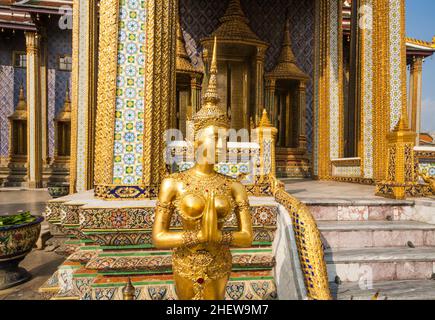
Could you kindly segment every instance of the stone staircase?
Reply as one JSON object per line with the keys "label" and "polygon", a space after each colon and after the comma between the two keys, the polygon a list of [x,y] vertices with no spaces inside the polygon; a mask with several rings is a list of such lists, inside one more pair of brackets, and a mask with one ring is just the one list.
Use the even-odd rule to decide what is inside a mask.
{"label": "stone staircase", "polygon": [[[123,300],[122,291],[130,278],[136,290],[136,300],[168,300],[177,299],[172,273],[171,262],[171,252],[151,250],[149,251],[115,251],[96,254],[86,263],[81,254],[73,254],[45,284],[41,287],[40,292],[47,298],[54,300]],[[226,292],[226,300],[265,300],[276,299],[276,290],[273,278],[274,259],[271,248],[260,248],[237,249],[233,250],[233,270]]]}
{"label": "stone staircase", "polygon": [[312,206],[312,210],[318,221],[318,226],[322,234],[329,276],[332,290],[338,300],[363,299],[371,299],[378,291],[380,300],[409,299],[435,299],[435,281],[433,281],[435,270],[435,225],[413,221],[413,206],[411,202],[400,203],[392,201],[366,201],[364,205],[359,204],[319,206]]}
{"label": "stone staircase", "polygon": [[[120,245],[116,246],[98,245],[94,242],[86,240],[71,239],[65,243],[63,249],[68,258],[39,290],[44,298],[55,300],[123,300],[122,290],[127,284],[129,277],[136,290],[136,300],[156,300],[177,299],[172,274],[172,256],[170,251],[155,250],[150,243],[133,246]],[[256,207],[251,208],[253,218],[254,242],[252,247],[243,249],[232,248],[233,260],[233,270],[226,291],[226,300],[268,300],[277,298],[277,290],[274,278],[275,257],[273,253],[272,244],[275,235],[278,210],[276,206]],[[230,221],[227,229],[233,228],[234,221]],[[144,239],[151,238],[145,235]]]}

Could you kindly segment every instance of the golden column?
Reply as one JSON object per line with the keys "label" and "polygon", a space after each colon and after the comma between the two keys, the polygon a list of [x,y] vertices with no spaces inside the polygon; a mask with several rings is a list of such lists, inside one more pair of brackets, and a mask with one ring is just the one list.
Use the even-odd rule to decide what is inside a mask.
{"label": "golden column", "polygon": [[[402,85],[394,94],[399,97],[395,100],[399,103],[406,103],[406,57],[402,55],[406,54],[404,34],[404,13],[396,12],[397,8],[393,4],[397,5],[397,1],[402,3],[402,0],[378,0],[373,2],[373,38],[374,42],[373,46],[376,57],[373,62],[374,77],[373,86],[374,101],[373,120],[373,135],[375,138],[373,151],[374,163],[374,181],[381,181],[386,179],[387,162],[388,144],[386,137],[396,124],[392,125],[393,119],[392,120],[393,100],[394,102],[392,84],[393,80]],[[401,48],[393,49],[391,40],[399,34],[401,44]],[[397,71],[397,68],[401,74],[392,80],[392,70]],[[393,20],[399,20],[399,26],[393,24]],[[396,66],[391,65],[391,61],[396,61]],[[401,10],[404,10],[404,4],[400,4]],[[400,49],[400,57],[397,56]],[[392,30],[393,26],[397,30]],[[392,56],[396,53],[396,57]]]}
{"label": "golden column", "polygon": [[28,105],[27,110],[28,114],[27,118],[28,152],[27,168],[28,176],[28,188],[42,188],[42,125],[41,112],[40,89],[39,67],[40,61],[40,36],[37,32],[29,31],[25,32],[27,59],[27,103]]}
{"label": "golden column", "polygon": [[[118,0],[101,0],[100,5],[100,36],[98,96],[96,119],[95,172],[94,176],[96,197],[104,199],[135,199],[156,197],[160,183],[166,174],[166,166],[164,158],[165,145],[164,134],[170,123],[169,112],[175,101],[176,24],[177,0],[151,0],[140,3],[140,8],[129,13],[130,8],[125,2]],[[124,41],[120,41],[119,32],[130,23],[140,26],[135,37],[129,37]],[[124,82],[118,81],[118,75],[128,79]],[[120,16],[120,9],[127,11],[126,15]],[[117,57],[129,56],[123,60]]]}
{"label": "golden column", "polygon": [[[259,122],[258,127],[253,130],[253,140],[257,142],[260,146],[260,158],[261,163],[260,168],[261,172],[260,173],[261,179],[264,179],[264,177],[269,176],[276,177],[276,161],[275,157],[276,151],[276,140],[278,131],[271,123],[268,116],[266,109],[263,109],[262,116]],[[268,158],[265,154],[271,155],[271,158]],[[265,163],[265,161],[270,162],[271,163]],[[270,150],[266,150],[267,147]]]}
{"label": "golden column", "polygon": [[145,89],[145,123],[143,169],[143,183],[145,188],[150,191],[144,196],[151,197],[156,196],[157,189],[166,174],[166,164],[164,159],[165,147],[164,135],[169,123],[168,113],[170,106],[174,105],[175,101],[175,93],[176,79],[175,75],[176,57],[176,18],[178,14],[178,0],[149,0],[147,3],[147,43],[146,80],[147,86]]}
{"label": "golden column", "polygon": [[[397,116],[397,106],[400,106],[399,120],[392,131],[387,136],[387,151],[380,156],[385,157],[384,179],[377,183],[376,194],[380,196],[390,197],[396,199],[404,199],[409,195],[416,195],[418,186],[416,182],[417,178],[414,161],[415,161],[414,150],[416,134],[409,126],[407,105],[406,88],[406,52],[405,29],[405,5],[404,0],[391,0],[386,2],[390,18],[389,25],[390,40],[389,47],[391,56],[396,57],[391,64],[389,69],[392,77],[398,77],[389,82],[390,97],[389,112],[391,121]],[[394,46],[397,41],[398,47]],[[398,33],[399,40],[396,38]]]}
{"label": "golden column", "polygon": [[94,132],[96,102],[97,64],[98,28],[97,21],[97,0],[82,1],[78,0],[74,0],[73,7],[73,59],[72,82],[72,97],[71,101],[72,105],[71,118],[71,150],[70,173],[70,193],[81,192],[91,189],[93,184]]}
{"label": "golden column", "polygon": [[302,150],[306,150],[307,148],[306,124],[306,83],[302,81],[302,82],[299,83],[297,90],[298,103],[300,107],[298,111],[299,113],[298,139],[298,148]]}
{"label": "golden column", "polygon": [[316,26],[315,71],[314,82],[315,96],[314,129],[313,176],[318,179],[328,179],[331,175],[331,159],[340,157],[343,149],[343,132],[342,128],[343,124],[343,75],[342,71],[343,65],[342,61],[343,57],[342,42],[342,8],[341,1],[335,0],[318,0],[316,3]]}
{"label": "golden column", "polygon": [[409,107],[411,123],[411,130],[417,133],[416,144],[419,145],[419,137],[421,129],[421,125],[422,89],[422,75],[423,61],[423,57],[414,57],[411,63],[410,72],[409,100]]}
{"label": "golden column", "polygon": [[48,99],[47,74],[48,56],[47,45],[48,47],[47,38],[47,30],[42,24],[37,27],[41,35],[40,42],[40,70],[39,74],[40,78],[40,90],[41,112],[41,131],[42,139],[41,143],[42,147],[42,157],[43,165],[48,165],[50,162],[49,148],[48,127]]}
{"label": "golden column", "polygon": [[266,109],[271,118],[271,122],[273,126],[277,127],[277,116],[275,100],[276,83],[276,79],[266,79],[265,92],[265,103]]}

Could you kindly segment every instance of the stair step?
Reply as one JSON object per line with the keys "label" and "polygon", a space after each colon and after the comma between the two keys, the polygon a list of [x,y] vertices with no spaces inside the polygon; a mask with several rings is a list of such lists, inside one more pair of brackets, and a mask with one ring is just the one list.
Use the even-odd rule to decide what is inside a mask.
{"label": "stair step", "polygon": [[[152,250],[140,252],[119,252],[101,253],[94,257],[87,263],[86,268],[90,270],[97,270],[103,274],[151,274],[172,273],[172,256],[171,251],[162,251]],[[233,270],[271,270],[275,264],[275,260],[271,248],[249,248],[245,249],[235,249],[231,250],[233,257]]]}
{"label": "stair step", "polygon": [[384,231],[397,230],[430,230],[435,231],[435,225],[432,225],[420,222],[412,221],[320,221],[317,223],[320,231],[353,231],[380,230]]}
{"label": "stair step", "polygon": [[318,200],[302,199],[303,202],[308,205],[316,221],[402,221],[410,221],[415,214],[414,202],[410,201],[396,201],[384,199],[380,200],[366,199],[351,200],[331,199]]}
{"label": "stair step", "polygon": [[334,296],[339,300],[371,300],[374,295],[379,292],[378,300],[435,300],[435,281],[425,280],[419,280],[415,281],[395,281],[375,282],[372,289],[361,289],[358,284],[352,284],[346,283],[341,285],[331,284],[331,289]]}
{"label": "stair step", "polygon": [[341,249],[346,249],[380,247],[406,247],[409,241],[416,247],[435,247],[435,225],[411,221],[361,221],[357,222],[345,221],[318,221],[318,227],[322,234],[324,244],[326,248]]}
{"label": "stair step", "polygon": [[[270,271],[262,271],[258,272],[236,272],[232,274],[226,289],[226,300],[268,300],[277,298],[276,286]],[[172,275],[155,275],[153,276],[145,276],[131,277],[132,284],[136,289],[136,300],[158,300],[177,299]],[[126,277],[104,277],[98,276],[91,286],[91,293],[90,298],[93,300],[122,300],[122,290],[127,283]]]}
{"label": "stair step", "polygon": [[408,248],[372,248],[368,249],[342,250],[325,251],[325,259],[327,263],[328,275],[330,280],[334,280],[338,276],[342,282],[381,281],[404,280],[429,280],[435,271],[435,248],[418,248],[414,249]]}
{"label": "stair step", "polygon": [[325,259],[328,264],[335,263],[358,263],[363,262],[367,263],[374,262],[401,262],[405,261],[410,262],[435,262],[435,248],[394,248],[371,248],[347,250],[325,250]]}

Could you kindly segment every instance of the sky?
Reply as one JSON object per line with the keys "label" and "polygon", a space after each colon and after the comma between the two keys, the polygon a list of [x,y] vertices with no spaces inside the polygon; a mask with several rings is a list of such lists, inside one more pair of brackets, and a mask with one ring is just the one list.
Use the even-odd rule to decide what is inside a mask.
{"label": "sky", "polygon": [[[435,21],[434,17],[435,11],[435,0],[406,0],[406,22],[407,36],[430,42],[435,35]],[[423,66],[423,82],[422,105],[422,132],[435,132],[435,56],[427,58]]]}

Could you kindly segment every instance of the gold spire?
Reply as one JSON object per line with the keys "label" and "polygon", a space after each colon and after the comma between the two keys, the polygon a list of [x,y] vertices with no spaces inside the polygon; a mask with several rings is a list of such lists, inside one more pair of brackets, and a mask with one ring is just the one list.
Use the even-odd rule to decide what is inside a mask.
{"label": "gold spire", "polygon": [[202,73],[194,67],[191,63],[190,59],[187,53],[185,46],[185,42],[182,31],[181,24],[178,16],[177,21],[177,32],[176,55],[176,71],[178,72],[193,73]]}
{"label": "gold spire", "polygon": [[291,37],[289,25],[289,24],[288,20],[285,24],[284,37],[281,54],[280,55],[279,62],[283,63],[285,62],[292,63],[296,64],[296,60],[295,56],[293,52],[291,41]]}
{"label": "gold spire", "polygon": [[217,74],[218,70],[217,65],[217,40],[215,36],[214,41],[213,55],[210,69],[209,82],[207,90],[204,96],[204,105],[201,110],[196,113],[193,118],[195,127],[195,131],[201,130],[208,126],[213,125],[220,127],[229,128],[229,122],[228,118],[226,114],[218,105],[220,101],[217,90]]}
{"label": "gold spire", "polygon": [[70,93],[69,84],[67,83],[66,91],[65,96],[64,106],[63,111],[66,112],[71,112],[71,104]]}
{"label": "gold spire", "polygon": [[259,123],[258,127],[269,128],[273,127],[269,119],[268,114],[266,110],[267,109],[263,109],[263,112],[262,117]]}
{"label": "gold spire", "polygon": [[240,0],[231,0],[229,3],[228,7],[224,15],[220,20],[222,23],[230,21],[239,20],[245,22],[243,23],[248,23],[249,21],[246,17],[244,13],[241,5]]}
{"label": "gold spire", "polygon": [[394,129],[395,132],[404,131],[411,131],[411,129],[409,125],[409,121],[408,114],[407,106],[404,102],[402,105],[401,115],[399,120],[397,124]]}
{"label": "gold spire", "polygon": [[244,43],[256,45],[260,45],[267,46],[267,44],[260,39],[251,29],[248,25],[249,21],[244,13],[241,5],[240,0],[230,0],[228,7],[224,15],[220,20],[221,25],[219,26],[211,36],[212,37],[205,40],[210,40],[214,37],[216,37],[221,41],[225,40],[240,41]]}
{"label": "gold spire", "polygon": [[27,104],[24,95],[24,90],[23,85],[20,85],[19,94],[19,100],[17,105],[16,110],[27,110]]}
{"label": "gold spire", "polygon": [[127,285],[123,288],[122,292],[123,296],[123,300],[135,300],[135,291],[136,291],[134,286],[133,285],[131,281],[131,279],[129,276]]}
{"label": "gold spire", "polygon": [[23,85],[20,85],[19,94],[19,99],[14,112],[11,116],[7,117],[11,120],[26,120],[27,118],[27,105],[24,94],[24,90]]}
{"label": "gold spire", "polygon": [[69,83],[67,83],[65,95],[65,99],[63,108],[62,109],[56,117],[55,121],[69,121],[71,118],[71,103],[70,94]]}
{"label": "gold spire", "polygon": [[220,101],[217,91],[217,74],[218,70],[217,65],[217,39],[215,36],[214,41],[213,54],[210,69],[209,82],[207,90],[204,97],[204,101],[206,102],[219,103]]}
{"label": "gold spire", "polygon": [[277,64],[272,71],[267,74],[266,77],[281,79],[297,79],[308,80],[309,78],[298,66],[292,47],[290,28],[289,27],[289,23],[288,21],[285,23],[284,38],[280,55]]}

